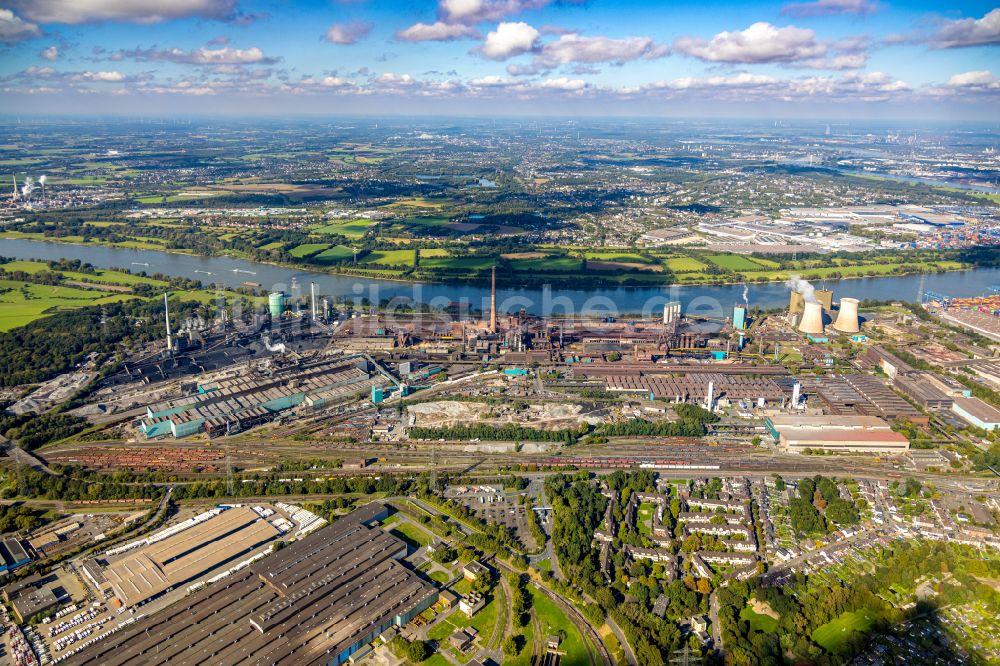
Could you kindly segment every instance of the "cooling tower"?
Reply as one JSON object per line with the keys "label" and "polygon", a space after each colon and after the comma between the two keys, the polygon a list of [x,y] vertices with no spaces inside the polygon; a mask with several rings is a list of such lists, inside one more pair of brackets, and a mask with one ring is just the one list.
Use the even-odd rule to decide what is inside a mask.
{"label": "cooling tower", "polygon": [[817,302],[805,302],[804,310],[799,327],[800,332],[812,335],[820,335],[824,333],[823,318],[823,307],[821,303]]}
{"label": "cooling tower", "polygon": [[856,333],[860,331],[858,312],[859,299],[845,297],[840,299],[840,307],[839,314],[836,321],[832,326],[838,331],[848,333]]}

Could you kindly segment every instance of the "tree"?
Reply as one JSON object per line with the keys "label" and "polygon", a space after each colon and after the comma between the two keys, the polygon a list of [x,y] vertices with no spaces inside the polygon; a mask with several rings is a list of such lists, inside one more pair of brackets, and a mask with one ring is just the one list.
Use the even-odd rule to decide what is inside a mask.
{"label": "tree", "polygon": [[697,582],[696,587],[697,591],[701,594],[706,595],[710,594],[712,590],[711,584],[709,580],[705,578],[700,578]]}
{"label": "tree", "polygon": [[526,642],[524,635],[518,634],[506,637],[502,644],[503,653],[507,656],[515,656],[519,654]]}
{"label": "tree", "polygon": [[413,662],[418,663],[424,661],[430,657],[433,651],[429,644],[425,641],[421,640],[416,640],[409,642],[406,651],[408,658]]}

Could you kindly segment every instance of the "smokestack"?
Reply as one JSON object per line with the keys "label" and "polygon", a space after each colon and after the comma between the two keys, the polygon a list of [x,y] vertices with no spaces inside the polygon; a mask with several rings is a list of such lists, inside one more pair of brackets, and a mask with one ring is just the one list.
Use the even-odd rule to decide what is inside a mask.
{"label": "smokestack", "polygon": [[41,187],[42,191],[42,196],[44,200],[45,194],[45,185],[47,178],[47,176],[43,174],[39,179],[39,183]]}
{"label": "smokestack", "polygon": [[859,300],[854,298],[845,297],[840,299],[840,308],[837,320],[833,325],[836,330],[845,333],[858,333],[860,329],[858,311]]}
{"label": "smokestack", "polygon": [[707,394],[706,409],[713,412],[714,400],[714,382],[710,381],[708,384]]}
{"label": "smokestack", "polygon": [[17,201],[19,193],[16,181],[16,175],[12,174],[13,184],[13,190],[12,201]]}
{"label": "smokestack", "polygon": [[490,330],[491,333],[497,333],[496,291],[496,275],[495,264],[492,269],[491,301]]}
{"label": "smokestack", "polygon": [[311,315],[313,321],[317,320],[318,316],[316,299],[315,282],[310,282],[311,296]]}
{"label": "smokestack", "polygon": [[166,324],[167,348],[168,352],[173,351],[173,344],[172,337],[169,314],[168,294],[164,293],[165,316]]}
{"label": "smokestack", "polygon": [[811,335],[820,335],[824,332],[823,319],[823,308],[822,304],[816,301],[807,301],[804,306],[804,312],[798,330],[803,333]]}
{"label": "smokestack", "polygon": [[798,381],[793,385],[792,402],[792,408],[797,409],[799,405],[800,401],[801,393],[801,385]]}

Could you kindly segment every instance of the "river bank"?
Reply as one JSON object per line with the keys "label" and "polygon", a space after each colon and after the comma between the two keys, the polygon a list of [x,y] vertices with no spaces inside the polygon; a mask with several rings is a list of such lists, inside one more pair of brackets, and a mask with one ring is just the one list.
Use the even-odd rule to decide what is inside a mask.
{"label": "river bank", "polygon": [[[47,261],[74,258],[101,268],[139,268],[143,273],[183,277],[234,289],[244,287],[244,282],[256,282],[266,291],[307,292],[314,281],[318,295],[337,301],[378,304],[384,302],[445,307],[458,302],[471,310],[489,310],[490,294],[489,286],[419,282],[407,283],[336,275],[294,267],[286,267],[221,256],[212,257],[147,250],[46,242],[35,240],[3,240],[0,256]],[[668,301],[680,301],[685,312],[712,317],[727,317],[735,303],[743,303],[745,288],[750,306],[768,309],[788,306],[788,288],[781,282],[766,283],[656,287],[558,288],[547,284],[537,288],[498,288],[497,296],[500,312],[516,312],[522,309],[532,314],[620,316],[627,312],[652,317]],[[921,275],[858,278],[814,281],[815,287],[835,290],[835,299],[845,296],[876,300],[919,301],[924,290],[956,297],[981,295],[1000,282],[1000,268],[975,268],[967,270]]]}

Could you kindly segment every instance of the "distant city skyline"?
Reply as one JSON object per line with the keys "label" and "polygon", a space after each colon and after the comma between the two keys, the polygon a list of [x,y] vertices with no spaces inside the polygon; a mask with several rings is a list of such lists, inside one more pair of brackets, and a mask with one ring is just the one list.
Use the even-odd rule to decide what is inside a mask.
{"label": "distant city skyline", "polygon": [[942,9],[938,3],[865,0],[809,0],[786,2],[731,2],[671,4],[649,0],[445,0],[417,2],[330,0],[284,4],[235,0],[0,0],[0,87],[5,99],[3,112],[19,114],[226,115],[508,115],[821,118],[962,120],[999,121],[1000,7],[980,2],[960,2]]}

